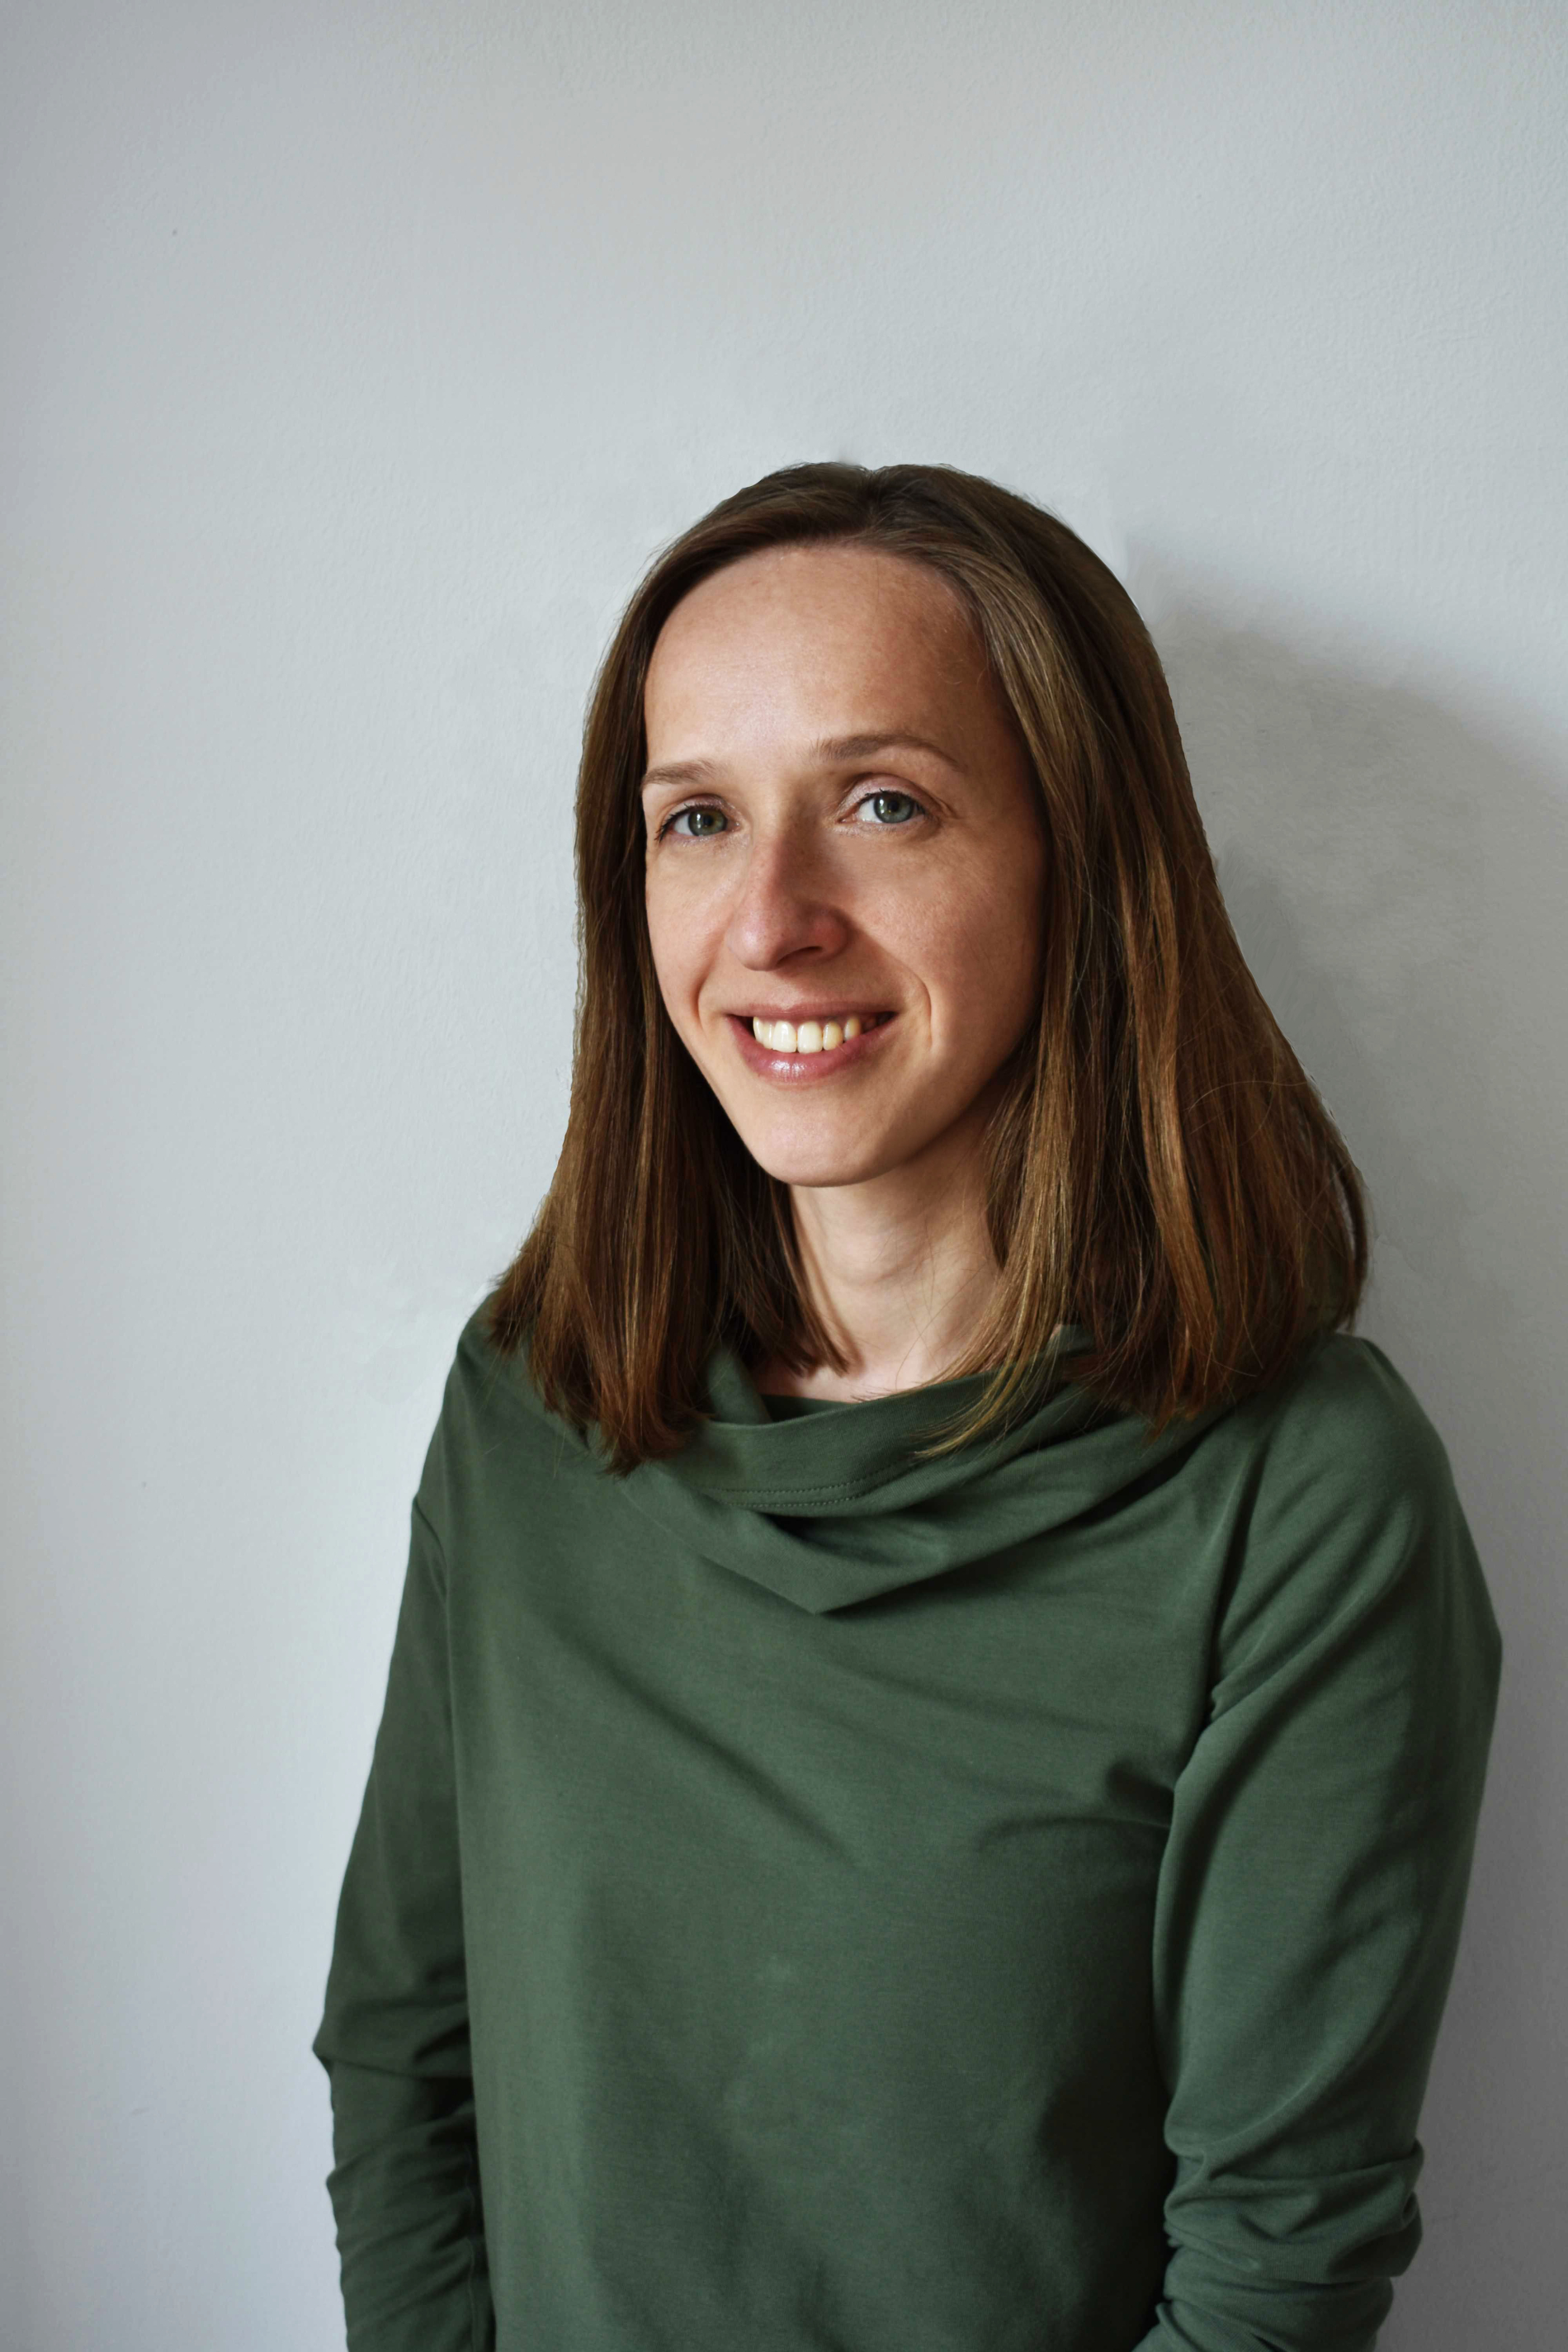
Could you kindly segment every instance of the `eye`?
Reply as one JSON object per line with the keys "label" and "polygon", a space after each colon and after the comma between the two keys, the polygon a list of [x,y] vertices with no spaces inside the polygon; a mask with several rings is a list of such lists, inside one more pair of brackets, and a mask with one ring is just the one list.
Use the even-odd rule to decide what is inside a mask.
{"label": "eye", "polygon": [[865,796],[856,806],[857,811],[869,808],[874,814],[874,822],[877,829],[889,829],[907,824],[914,818],[925,814],[922,805],[908,792],[888,788],[881,788]]}
{"label": "eye", "polygon": [[657,837],[661,838],[682,826],[683,820],[692,819],[690,832],[680,831],[679,838],[708,838],[726,826],[728,821],[721,811],[707,806],[690,806],[678,811],[661,824]]}

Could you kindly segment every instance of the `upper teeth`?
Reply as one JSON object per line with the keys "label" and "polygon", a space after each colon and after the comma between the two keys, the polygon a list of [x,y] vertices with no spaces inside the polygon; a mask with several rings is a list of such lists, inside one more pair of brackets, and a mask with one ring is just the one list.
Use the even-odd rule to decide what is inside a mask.
{"label": "upper teeth", "polygon": [[754,1016],[752,1023],[754,1037],[767,1048],[775,1053],[810,1055],[833,1048],[860,1034],[867,1023],[859,1015],[848,1014],[843,1020],[830,1019],[824,1023],[809,1020],[797,1025],[788,1021],[769,1022]]}

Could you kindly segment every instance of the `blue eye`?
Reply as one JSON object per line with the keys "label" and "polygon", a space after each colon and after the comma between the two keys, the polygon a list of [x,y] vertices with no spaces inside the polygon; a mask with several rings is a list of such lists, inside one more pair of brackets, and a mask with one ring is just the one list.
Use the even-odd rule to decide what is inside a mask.
{"label": "blue eye", "polygon": [[[859,806],[872,808],[876,813],[876,822],[879,828],[889,829],[893,826],[909,823],[911,816],[921,814],[921,805],[910,793],[883,789],[868,795]],[[888,803],[902,804],[903,814],[887,814]]]}

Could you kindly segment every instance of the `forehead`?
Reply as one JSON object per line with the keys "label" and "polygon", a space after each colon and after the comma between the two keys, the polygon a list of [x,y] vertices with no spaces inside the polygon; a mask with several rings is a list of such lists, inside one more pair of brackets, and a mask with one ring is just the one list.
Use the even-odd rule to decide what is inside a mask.
{"label": "forehead", "polygon": [[772,549],[742,559],[700,582],[668,617],[655,647],[645,692],[649,743],[690,731],[805,729],[816,734],[852,733],[871,729],[994,722],[995,698],[978,637],[954,589],[926,565],[860,547]]}

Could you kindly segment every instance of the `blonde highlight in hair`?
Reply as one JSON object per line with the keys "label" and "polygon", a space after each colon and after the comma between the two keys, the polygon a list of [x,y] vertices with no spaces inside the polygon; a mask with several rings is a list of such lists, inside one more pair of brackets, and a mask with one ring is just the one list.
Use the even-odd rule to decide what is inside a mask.
{"label": "blonde highlight in hair", "polygon": [[993,1308],[952,1376],[991,1375],[973,1412],[949,1426],[932,1452],[983,1439],[1036,1400],[1058,1327],[1082,1326],[1089,1340],[1071,1370],[1109,1405],[1163,1424],[1234,1401],[1280,1376],[1312,1336],[1352,1319],[1366,1279],[1368,1221],[1360,1181],[1344,1143],[1253,982],[1224,908],[1158,655],[1132,603],[1108,567],[1058,519],[994,483],[943,467],[818,464],[780,470],[725,500],[664,551],[637,590],[603,661],[587,711],[577,797],[579,968],[570,1118],[555,1176],[521,1252],[490,1297],[489,1328],[503,1351],[522,1348],[543,1401],[597,1443],[613,1472],[678,1452],[704,1414],[706,1366],[721,1341],[752,1364],[844,1365],[805,1291],[786,1188],[753,1160],[675,1032],[658,988],[644,908],[643,691],[655,641],[673,608],[700,580],[760,549],[855,543],[929,567],[961,596],[1035,773],[1048,845],[1039,1008],[1005,1073],[986,1135],[985,1217],[999,1273]]}

